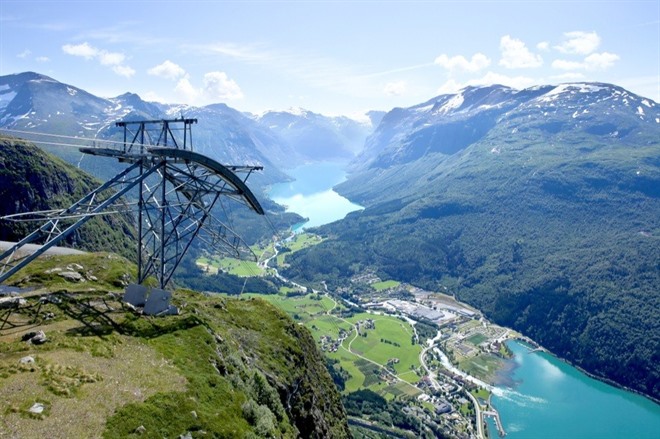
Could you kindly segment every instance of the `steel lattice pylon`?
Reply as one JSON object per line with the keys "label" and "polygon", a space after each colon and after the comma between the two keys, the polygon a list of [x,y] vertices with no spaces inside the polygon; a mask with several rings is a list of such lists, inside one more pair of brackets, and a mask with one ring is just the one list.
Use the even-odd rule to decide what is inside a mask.
{"label": "steel lattice pylon", "polygon": [[[28,216],[44,221],[40,227],[0,256],[0,283],[70,234],[94,216],[125,210],[130,207],[121,198],[128,193],[137,197],[138,229],[137,256],[139,284],[151,275],[157,279],[160,288],[164,288],[170,281],[176,268],[195,238],[201,239],[221,253],[239,258],[256,258],[249,248],[232,229],[212,215],[212,209],[221,198],[231,198],[263,216],[264,212],[256,198],[245,183],[250,174],[262,166],[225,166],[210,158],[193,151],[191,126],[197,119],[182,119],[124,122],[118,122],[117,126],[124,128],[124,144],[117,148],[79,148],[84,153],[100,156],[113,157],[128,164],[127,168],[68,208],[61,210],[13,215],[4,219],[23,219]],[[42,243],[43,247],[31,254],[22,254],[21,249],[30,243]]]}

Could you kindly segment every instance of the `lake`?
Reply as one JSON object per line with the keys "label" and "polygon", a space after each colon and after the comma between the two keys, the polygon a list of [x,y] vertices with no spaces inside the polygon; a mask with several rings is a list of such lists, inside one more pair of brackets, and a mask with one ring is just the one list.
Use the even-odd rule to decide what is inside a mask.
{"label": "lake", "polygon": [[345,180],[344,164],[325,162],[304,165],[287,172],[295,181],[273,185],[269,193],[270,198],[277,203],[286,206],[287,211],[296,213],[308,219],[308,221],[293,229],[299,230],[318,226],[342,219],[350,212],[362,209],[362,206],[357,205],[335,192],[332,187]]}
{"label": "lake", "polygon": [[[609,385],[589,377],[563,361],[545,352],[530,352],[527,346],[519,342],[509,341],[508,345],[514,353],[513,367],[504,379],[511,382],[510,387],[497,387],[492,398],[492,403],[498,410],[508,439],[546,438],[551,439],[603,439],[634,438],[639,439],[660,437],[660,406],[641,396]],[[489,419],[488,424],[491,439],[498,437],[494,422]]]}

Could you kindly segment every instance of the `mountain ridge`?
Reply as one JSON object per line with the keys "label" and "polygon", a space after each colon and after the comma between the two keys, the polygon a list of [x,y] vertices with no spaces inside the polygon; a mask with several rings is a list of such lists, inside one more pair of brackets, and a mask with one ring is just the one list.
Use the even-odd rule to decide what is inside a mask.
{"label": "mountain ridge", "polygon": [[[185,116],[199,119],[194,138],[196,149],[223,163],[260,165],[265,167],[263,174],[256,178],[261,186],[288,179],[284,171],[309,161],[329,157],[344,160],[350,159],[371,128],[346,117],[333,118],[306,111],[297,114],[278,112],[305,124],[302,131],[282,129],[275,131],[260,121],[258,116],[236,110],[223,103],[218,103],[200,107],[178,104],[166,104],[144,101],[137,94],[128,92],[113,98],[100,98],[83,90],[38,73],[27,72],[0,77],[0,128],[27,132],[32,131],[58,135],[74,136],[122,141],[121,132],[113,125],[120,120],[150,120]],[[46,145],[46,149],[72,163],[78,163],[79,155],[74,151],[64,151],[60,148]],[[319,147],[307,145],[315,138],[333,138]],[[98,176],[105,166],[95,169],[83,161],[80,166]],[[328,146],[345,148],[345,153],[335,156],[328,151]]]}
{"label": "mountain ridge", "polygon": [[[655,102],[610,85],[594,83],[536,87],[525,92],[494,88],[472,89],[387,114],[366,145],[364,159],[335,190],[366,208],[348,215],[344,220],[317,229],[327,240],[315,247],[293,255],[285,275],[312,282],[328,279],[333,287],[365,268],[375,269],[382,278],[408,282],[431,290],[449,288],[458,298],[482,310],[489,319],[519,331],[591,373],[609,379],[658,399],[660,376],[658,339],[644,334],[658,334],[660,262],[660,110]],[[474,101],[491,107],[481,108],[459,94],[481,93]],[[506,98],[483,101],[494,93]],[[522,92],[525,100],[514,105]]]}

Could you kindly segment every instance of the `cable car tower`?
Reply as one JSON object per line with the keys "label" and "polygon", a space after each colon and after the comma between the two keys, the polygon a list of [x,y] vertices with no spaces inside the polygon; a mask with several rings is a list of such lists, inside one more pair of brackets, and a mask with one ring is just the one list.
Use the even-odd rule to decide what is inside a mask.
{"label": "cable car tower", "polygon": [[[117,142],[109,147],[80,147],[80,151],[89,155],[115,158],[128,166],[124,170],[65,209],[42,212],[16,214],[3,218],[13,220],[38,220],[43,223],[26,237],[0,255],[0,283],[68,236],[93,217],[131,209],[123,196],[137,197],[137,247],[138,283],[142,284],[150,275],[157,279],[159,288],[164,289],[195,238],[201,239],[219,253],[242,259],[256,257],[239,236],[228,225],[212,216],[213,207],[224,197],[237,201],[262,216],[265,212],[245,182],[253,171],[263,170],[262,166],[246,166],[224,165],[202,154],[194,152],[192,144],[192,126],[198,119],[178,119],[117,122],[115,126],[123,128],[123,142]],[[26,244],[43,244],[38,250],[30,254],[24,252]]]}

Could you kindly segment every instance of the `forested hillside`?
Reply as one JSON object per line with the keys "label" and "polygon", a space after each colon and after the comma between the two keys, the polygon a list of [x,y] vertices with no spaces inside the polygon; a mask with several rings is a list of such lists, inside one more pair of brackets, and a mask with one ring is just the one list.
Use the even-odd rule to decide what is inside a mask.
{"label": "forested hillside", "polygon": [[[26,141],[10,137],[0,136],[0,203],[0,216],[15,214],[66,208],[100,185],[99,181],[69,164]],[[106,215],[92,219],[68,237],[63,245],[91,251],[112,251],[133,259],[136,253],[135,240],[135,223],[130,212],[112,215]],[[21,222],[0,220],[0,240],[17,242],[44,222]]]}
{"label": "forested hillside", "polygon": [[[353,200],[366,205],[366,210],[350,214],[346,219],[320,229],[329,239],[320,245],[293,255],[287,275],[310,281],[330,278],[335,285],[366,267],[376,268],[382,276],[437,290],[447,288],[459,298],[473,304],[498,323],[515,328],[561,356],[595,374],[660,398],[660,289],[660,119],[657,104],[613,86],[598,84],[537,88],[519,92],[495,88],[466,90],[461,96],[445,96],[413,108],[395,110],[384,118],[362,157],[365,163],[339,190]],[[471,127],[468,134],[446,141],[459,126]]]}

